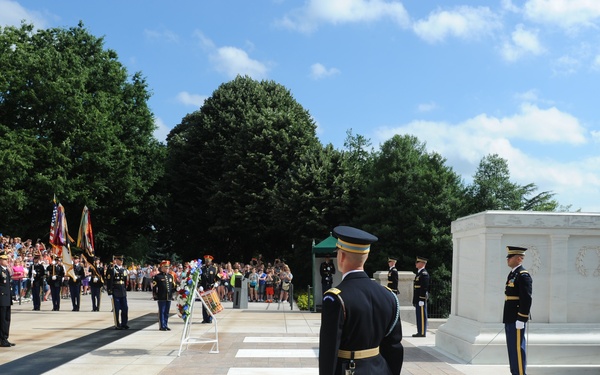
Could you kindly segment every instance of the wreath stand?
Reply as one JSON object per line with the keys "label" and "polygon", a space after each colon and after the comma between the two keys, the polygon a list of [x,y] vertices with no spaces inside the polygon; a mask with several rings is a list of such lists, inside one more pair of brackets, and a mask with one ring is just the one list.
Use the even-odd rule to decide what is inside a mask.
{"label": "wreath stand", "polygon": [[[190,305],[190,313],[185,322],[178,356],[179,357],[184,349],[183,350],[184,344],[186,350],[190,344],[200,344],[213,343],[213,344],[209,353],[214,354],[219,353],[218,344],[218,324],[217,319],[196,288],[197,282],[197,278],[193,284],[194,296]],[[191,337],[191,331],[194,309],[196,300],[201,300],[201,307],[207,308],[206,309],[212,318],[214,326],[214,339],[210,338],[203,339],[198,337]]]}

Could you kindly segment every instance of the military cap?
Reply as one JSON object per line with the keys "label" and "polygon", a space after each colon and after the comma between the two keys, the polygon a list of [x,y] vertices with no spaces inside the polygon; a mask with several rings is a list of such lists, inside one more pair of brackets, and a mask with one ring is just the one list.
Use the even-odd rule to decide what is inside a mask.
{"label": "military cap", "polygon": [[8,256],[5,251],[1,251],[3,252],[0,252],[0,260],[8,260]]}
{"label": "military cap", "polygon": [[427,263],[428,261],[428,259],[420,256],[417,256],[416,258],[416,262],[420,262]]}
{"label": "military cap", "polygon": [[168,260],[163,260],[160,264],[161,267],[165,266],[168,267],[170,266],[170,261]]}
{"label": "military cap", "polygon": [[114,255],[113,258],[113,260],[119,260],[123,261],[123,255]]}
{"label": "military cap", "polygon": [[392,258],[388,258],[388,262],[397,262],[397,259]]}
{"label": "military cap", "polygon": [[513,246],[507,246],[507,258],[516,255],[520,255],[524,256],[527,249],[528,248]]}
{"label": "military cap", "polygon": [[360,254],[367,254],[370,250],[370,245],[378,240],[377,237],[363,230],[347,226],[338,226],[333,229],[333,234],[338,240],[336,246],[337,248],[348,252]]}
{"label": "military cap", "polygon": [[205,255],[204,254],[204,259],[206,260],[210,260],[212,261],[214,259],[212,255],[207,255],[209,254]]}

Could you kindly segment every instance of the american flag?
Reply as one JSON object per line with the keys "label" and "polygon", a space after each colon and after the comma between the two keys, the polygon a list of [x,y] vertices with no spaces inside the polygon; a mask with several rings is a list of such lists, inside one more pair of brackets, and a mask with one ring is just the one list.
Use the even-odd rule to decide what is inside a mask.
{"label": "american flag", "polygon": [[55,230],[57,214],[57,208],[56,197],[54,194],[54,198],[53,201],[54,205],[51,222],[50,229],[49,240],[50,244],[54,244]]}

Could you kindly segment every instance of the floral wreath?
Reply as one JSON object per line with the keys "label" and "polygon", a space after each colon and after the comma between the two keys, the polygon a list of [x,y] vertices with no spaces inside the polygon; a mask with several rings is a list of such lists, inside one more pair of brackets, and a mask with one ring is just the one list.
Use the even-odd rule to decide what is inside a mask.
{"label": "floral wreath", "polygon": [[178,314],[185,322],[191,314],[191,306],[195,298],[195,292],[194,288],[197,287],[199,278],[202,273],[201,268],[202,262],[199,258],[197,261],[190,262],[191,269],[181,281],[179,286],[177,288],[177,295],[176,299],[177,303],[177,310]]}

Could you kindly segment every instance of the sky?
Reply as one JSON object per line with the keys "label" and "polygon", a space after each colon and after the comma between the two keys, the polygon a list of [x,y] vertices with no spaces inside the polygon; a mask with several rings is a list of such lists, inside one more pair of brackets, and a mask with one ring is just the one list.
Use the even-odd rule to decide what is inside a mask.
{"label": "sky", "polygon": [[419,0],[264,0],[198,1],[119,0],[87,1],[76,0],[28,1],[0,0],[0,26],[18,26],[23,19],[37,28],[76,27],[80,20],[91,34],[104,38],[105,49],[113,49],[130,74],[142,72],[152,94],[149,103],[157,124],[156,138],[164,142],[169,131],[188,114],[198,110],[220,85],[244,74],[258,80],[271,80],[285,86],[314,119],[320,141],[342,150],[348,132],[368,138],[375,149],[395,134],[416,136],[430,152],[437,152],[469,184],[482,158],[493,153],[508,161],[512,181],[522,185],[536,183],[539,192],[550,191],[561,205],[585,212],[600,212],[600,24],[600,1],[580,0],[493,0],[489,1]]}

